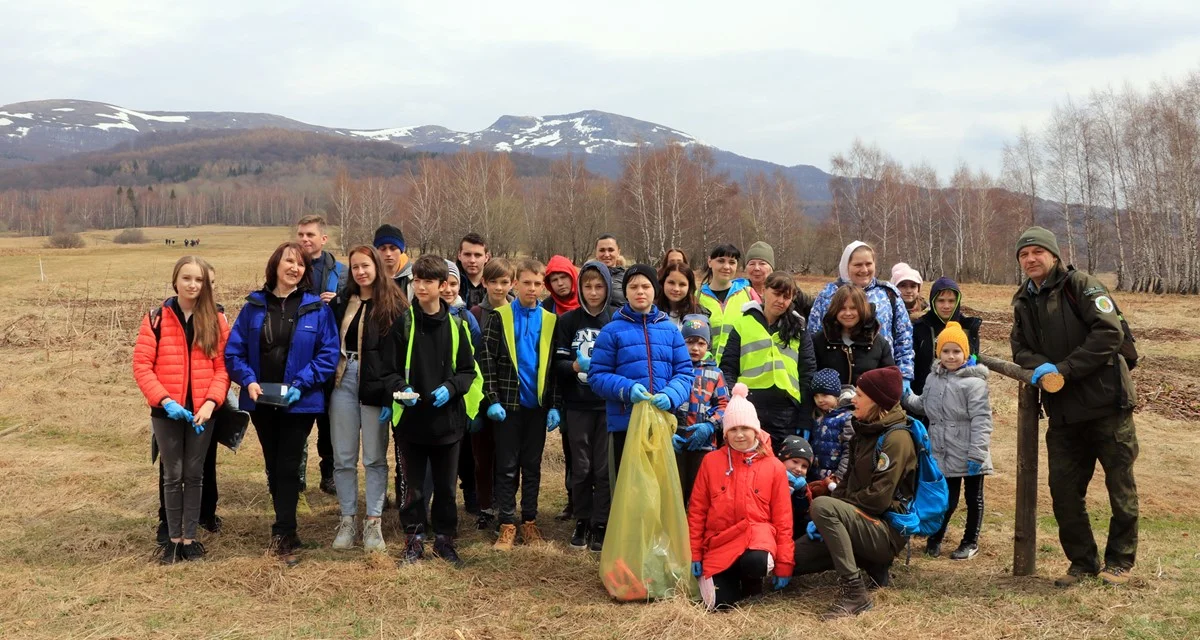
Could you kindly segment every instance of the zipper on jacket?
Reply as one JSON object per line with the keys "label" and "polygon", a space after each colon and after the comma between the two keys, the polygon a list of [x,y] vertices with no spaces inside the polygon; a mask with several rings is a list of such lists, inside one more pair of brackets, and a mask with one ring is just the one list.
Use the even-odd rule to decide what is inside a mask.
{"label": "zipper on jacket", "polygon": [[648,332],[648,324],[647,320],[648,316],[643,315],[643,331],[645,339],[650,387],[648,390],[652,395],[654,392],[654,378],[652,354]]}

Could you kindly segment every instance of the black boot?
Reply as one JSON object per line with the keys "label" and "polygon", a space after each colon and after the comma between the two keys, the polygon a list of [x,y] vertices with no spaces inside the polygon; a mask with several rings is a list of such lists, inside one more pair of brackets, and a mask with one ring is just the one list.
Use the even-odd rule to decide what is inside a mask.
{"label": "black boot", "polygon": [[871,598],[866,588],[862,574],[860,571],[852,577],[839,577],[839,584],[841,592],[838,600],[820,617],[824,620],[830,620],[842,617],[854,616],[871,609],[873,605]]}
{"label": "black boot", "polygon": [[424,535],[420,531],[413,533],[409,533],[407,536],[406,544],[402,560],[406,563],[414,563],[422,559],[424,555]]}
{"label": "black boot", "polygon": [[159,560],[160,564],[173,564],[178,561],[182,560],[181,549],[182,544],[173,542],[168,539],[167,543],[162,548],[162,555]]}
{"label": "black boot", "polygon": [[448,562],[457,568],[463,567],[465,563],[458,555],[451,537],[444,535],[436,535],[433,547],[434,555]]}
{"label": "black boot", "polygon": [[570,548],[579,550],[586,549],[588,545],[589,529],[589,523],[585,520],[577,520],[575,528],[570,541]]}

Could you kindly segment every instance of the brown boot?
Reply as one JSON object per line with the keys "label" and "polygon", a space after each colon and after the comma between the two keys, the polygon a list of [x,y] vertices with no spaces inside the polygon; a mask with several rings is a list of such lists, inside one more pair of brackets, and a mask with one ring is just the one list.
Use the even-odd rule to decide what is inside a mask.
{"label": "brown boot", "polygon": [[1125,586],[1130,580],[1130,569],[1107,564],[1099,574],[1100,580],[1105,584],[1111,586]]}
{"label": "brown boot", "polygon": [[1054,583],[1056,587],[1064,588],[1068,588],[1076,586],[1088,580],[1095,578],[1096,574],[1090,572],[1069,568],[1067,573],[1056,579]]}
{"label": "brown boot", "polygon": [[513,549],[516,537],[516,526],[512,524],[501,524],[498,538],[493,547],[495,549],[501,551],[510,551]]}
{"label": "brown boot", "polygon": [[851,578],[839,577],[839,584],[841,588],[841,594],[838,600],[821,616],[822,620],[828,620],[857,615],[872,608],[873,604],[865,585],[861,571]]}
{"label": "brown boot", "polygon": [[542,543],[545,541],[537,526],[535,521],[526,521],[521,526],[521,536],[524,544],[530,545]]}

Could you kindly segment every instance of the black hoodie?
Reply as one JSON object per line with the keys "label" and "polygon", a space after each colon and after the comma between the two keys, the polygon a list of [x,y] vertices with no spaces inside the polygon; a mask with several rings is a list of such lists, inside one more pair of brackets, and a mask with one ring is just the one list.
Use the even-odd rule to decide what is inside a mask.
{"label": "black hoodie", "polygon": [[[415,444],[434,445],[452,444],[464,436],[467,423],[464,398],[475,376],[470,335],[465,323],[456,320],[453,326],[448,305],[440,300],[439,312],[431,315],[425,313],[417,303],[410,308],[411,328],[405,323],[405,331],[392,331],[385,342],[383,379],[390,392],[401,391],[409,386],[421,396],[416,406],[404,407],[395,431],[398,437]],[[451,400],[441,407],[433,407],[433,391],[444,384],[451,393]],[[452,326],[459,331],[458,352],[456,358],[451,355],[452,338],[450,333]],[[412,362],[406,362],[410,330],[413,334]]]}
{"label": "black hoodie", "polygon": [[[576,373],[573,368],[577,352],[582,352],[590,357],[595,340],[604,326],[609,323],[612,317],[613,282],[608,268],[600,261],[589,261],[580,269],[578,292],[580,307],[562,315],[556,323],[554,338],[553,371],[561,383],[563,408],[581,411],[604,411],[606,407],[604,400],[594,393],[587,381],[587,373]],[[602,276],[607,288],[607,297],[599,314],[592,314],[587,308],[582,289],[583,276],[589,270],[595,270]]]}

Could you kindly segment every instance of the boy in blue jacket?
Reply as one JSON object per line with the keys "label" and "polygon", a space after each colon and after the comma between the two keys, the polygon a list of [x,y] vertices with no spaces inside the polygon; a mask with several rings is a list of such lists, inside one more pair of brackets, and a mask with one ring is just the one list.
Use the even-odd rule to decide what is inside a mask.
{"label": "boy in blue jacket", "polygon": [[654,268],[638,263],[626,271],[623,285],[626,304],[614,314],[612,321],[601,330],[594,347],[589,377],[593,390],[606,401],[607,425],[610,438],[610,485],[615,488],[633,404],[637,402],[650,402],[660,410],[670,412],[687,402],[691,388],[693,368],[682,334],[666,314],[657,309],[653,302],[657,295],[657,281]]}

